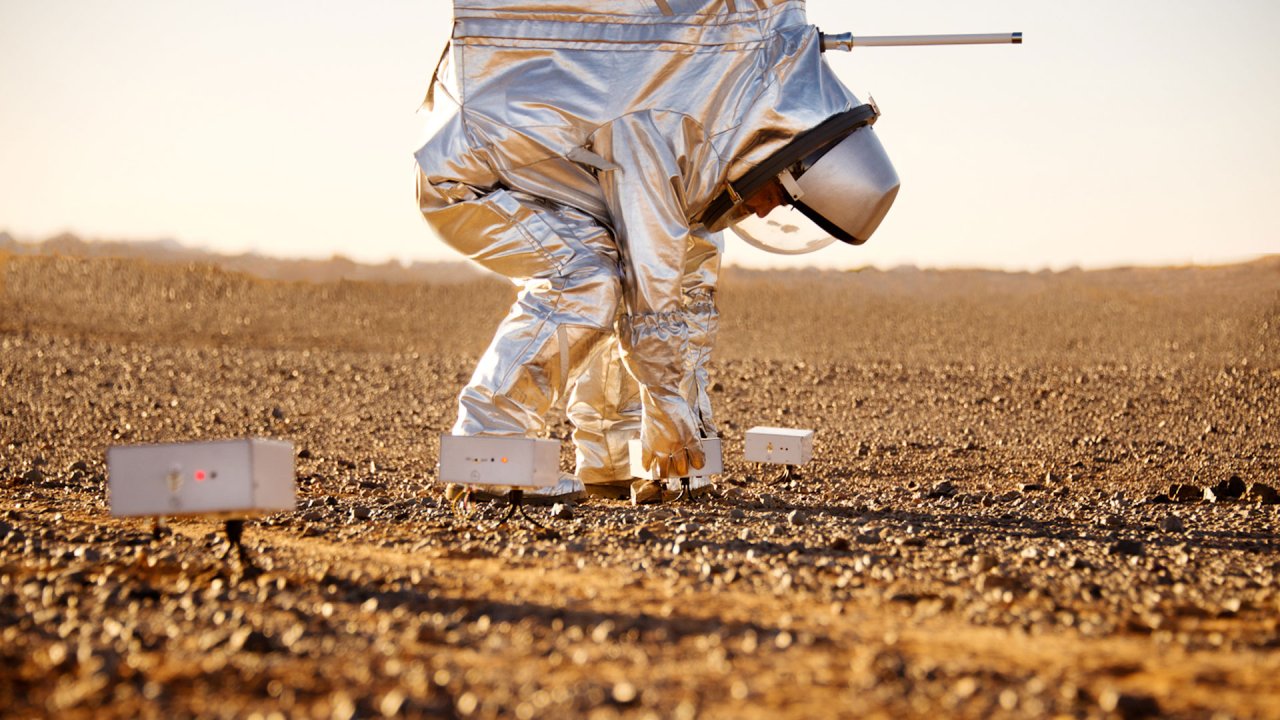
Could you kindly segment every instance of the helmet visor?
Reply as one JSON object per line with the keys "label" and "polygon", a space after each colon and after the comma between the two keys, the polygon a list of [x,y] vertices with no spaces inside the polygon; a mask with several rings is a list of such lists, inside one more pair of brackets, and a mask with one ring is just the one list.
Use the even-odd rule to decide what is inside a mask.
{"label": "helmet visor", "polygon": [[835,239],[858,246],[873,234],[887,213],[897,195],[900,183],[897,174],[870,126],[855,130],[835,145],[782,171],[774,184],[765,186],[739,206],[767,213],[762,219],[752,212],[734,213],[732,230],[751,245],[774,253],[791,255],[804,254],[824,247]]}
{"label": "helmet visor", "polygon": [[822,249],[835,242],[835,238],[793,205],[779,205],[762,218],[749,211],[730,225],[729,229],[753,247],[775,254],[784,255],[802,255]]}

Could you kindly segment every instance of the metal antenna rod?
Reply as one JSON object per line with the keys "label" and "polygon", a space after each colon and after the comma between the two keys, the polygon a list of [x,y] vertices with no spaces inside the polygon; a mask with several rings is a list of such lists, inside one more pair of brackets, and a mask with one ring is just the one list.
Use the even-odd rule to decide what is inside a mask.
{"label": "metal antenna rod", "polygon": [[851,33],[829,34],[822,34],[822,49],[851,51],[855,47],[924,46],[948,45],[1005,44],[1022,44],[1023,36],[1021,32],[1008,33],[920,35],[880,36],[855,36]]}

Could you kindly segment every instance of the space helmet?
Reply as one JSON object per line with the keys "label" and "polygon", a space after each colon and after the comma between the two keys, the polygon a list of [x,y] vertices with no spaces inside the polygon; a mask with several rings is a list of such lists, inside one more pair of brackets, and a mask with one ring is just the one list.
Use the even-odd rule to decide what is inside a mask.
{"label": "space helmet", "polygon": [[[729,229],[751,245],[772,253],[793,255],[813,252],[837,240],[860,246],[874,233],[892,205],[900,186],[899,178],[872,127],[880,113],[873,101],[832,116],[814,128],[797,136],[790,144],[732,182],[726,183],[726,189],[710,203],[700,218],[711,231]],[[761,218],[749,207],[749,199],[775,182],[780,186],[780,203]]]}

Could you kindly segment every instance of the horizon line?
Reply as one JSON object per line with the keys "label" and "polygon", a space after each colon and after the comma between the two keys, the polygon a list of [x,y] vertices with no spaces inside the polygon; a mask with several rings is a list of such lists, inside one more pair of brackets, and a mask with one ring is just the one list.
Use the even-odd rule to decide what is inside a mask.
{"label": "horizon line", "polygon": [[[452,259],[391,257],[380,260],[367,260],[337,252],[324,256],[289,254],[274,254],[257,249],[227,251],[184,242],[175,238],[128,239],[87,237],[67,229],[38,240],[14,235],[6,230],[0,230],[0,241],[7,240],[13,244],[34,247],[62,240],[73,241],[88,245],[163,246],[170,252],[190,252],[210,256],[213,263],[218,258],[230,259],[255,257],[282,262],[317,263],[346,262],[365,267],[376,268],[391,265],[407,270],[419,265],[465,265],[481,276],[493,273],[462,255]],[[1048,264],[1039,267],[1023,266],[1000,267],[976,265],[923,265],[911,262],[884,265],[871,263],[848,267],[820,267],[816,265],[784,266],[743,265],[727,258],[723,265],[725,269],[766,272],[819,272],[842,273],[873,271],[888,272],[911,270],[923,272],[995,272],[1011,274],[1026,274],[1112,271],[1138,269],[1157,270],[1161,269],[1218,268],[1249,264],[1280,256],[1279,250],[1199,263],[1193,260],[1148,262],[1134,261],[1094,265],[1076,263],[1056,267]],[[0,253],[6,247],[0,243]],[[800,256],[780,256],[794,258]]]}

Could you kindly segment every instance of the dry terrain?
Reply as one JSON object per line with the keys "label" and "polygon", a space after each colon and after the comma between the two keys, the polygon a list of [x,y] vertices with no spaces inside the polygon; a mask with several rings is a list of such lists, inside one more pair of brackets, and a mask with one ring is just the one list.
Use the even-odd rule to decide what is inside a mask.
{"label": "dry terrain", "polygon": [[[18,717],[465,717],[469,718],[1280,717],[1280,257],[1230,267],[1019,274],[980,272],[727,273],[722,286],[723,334],[713,369],[727,471],[701,502],[641,508],[600,500],[538,514],[556,533],[517,524],[490,530],[498,508],[455,518],[434,480],[438,436],[451,425],[454,399],[512,295],[503,283],[483,278],[448,284],[266,281],[206,264],[0,254],[0,715]],[[150,522],[110,518],[105,495],[105,449],[113,444],[251,436],[289,438],[296,447],[299,509],[250,522],[244,536],[259,568],[216,557],[225,546],[214,521],[171,520],[172,534],[153,539]],[[758,424],[817,428],[817,457],[794,478],[741,461],[743,431]]]}

